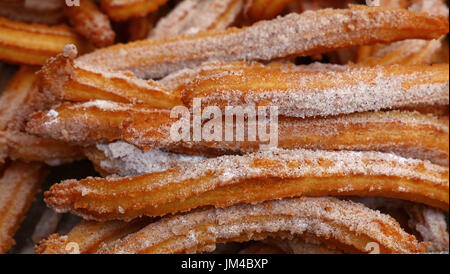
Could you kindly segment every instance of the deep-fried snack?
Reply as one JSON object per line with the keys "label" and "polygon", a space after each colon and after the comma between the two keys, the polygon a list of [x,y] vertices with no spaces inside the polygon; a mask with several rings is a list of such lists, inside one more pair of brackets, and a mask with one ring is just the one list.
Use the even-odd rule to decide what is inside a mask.
{"label": "deep-fried snack", "polygon": [[[63,22],[64,16],[61,10],[62,5],[50,7],[43,9],[38,9],[34,6],[30,6],[29,3],[30,1],[23,2],[18,2],[0,1],[0,15],[9,19],[29,23],[34,23],[52,25],[57,24]],[[62,3],[58,0],[57,2]]]}
{"label": "deep-fried snack", "polygon": [[[50,139],[54,139],[82,145],[92,145],[100,142],[110,142],[121,139],[123,127],[126,125],[127,121],[133,120],[145,114],[153,113],[152,117],[156,123],[163,125],[168,123],[172,123],[174,119],[170,119],[170,110],[156,109],[140,105],[127,104],[123,104],[107,101],[97,100],[92,102],[69,104],[65,104],[47,112],[39,112],[31,115],[31,120],[27,126],[29,132],[43,136],[51,136]],[[160,141],[168,135],[163,132],[158,133],[157,131],[154,133]]]}
{"label": "deep-fried snack", "polygon": [[15,243],[13,237],[20,225],[33,200],[35,195],[39,190],[41,184],[47,173],[43,165],[35,163],[33,164],[26,164],[19,162],[12,162],[5,170],[0,178],[0,253],[6,253]]}
{"label": "deep-fried snack", "polygon": [[116,174],[122,176],[132,176],[141,175],[147,173],[164,171],[171,168],[181,167],[188,162],[190,163],[199,162],[205,159],[205,157],[194,155],[186,155],[162,151],[158,149],[155,149],[145,152],[130,144],[120,141],[108,144],[99,144],[83,149],[86,156],[100,172],[103,175],[107,175]]}
{"label": "deep-fried snack", "polygon": [[42,65],[47,58],[54,56],[63,51],[65,44],[75,44],[81,52],[86,52],[89,48],[85,41],[65,25],[50,26],[39,24],[28,24],[0,17],[0,60],[12,63],[35,65]]}
{"label": "deep-fried snack", "polygon": [[[55,140],[42,138],[24,133],[19,131],[0,131],[0,139],[3,139],[5,143],[3,149],[5,149],[9,158],[15,160],[20,160],[26,162],[40,162],[45,163],[51,166],[57,166],[63,164],[72,162],[84,158],[83,154],[78,147]],[[0,158],[0,164],[2,161],[1,156]]]}
{"label": "deep-fried snack", "polygon": [[37,67],[22,66],[14,75],[3,92],[0,97],[0,130],[4,130],[9,129],[14,130],[18,130],[22,129],[24,125],[24,121],[28,115],[37,110],[41,109],[43,102],[41,97],[38,93],[35,84]]}
{"label": "deep-fried snack", "polygon": [[80,5],[70,7],[66,5],[64,9],[64,12],[74,30],[90,41],[98,47],[104,47],[113,44],[115,38],[115,34],[111,27],[108,17],[99,10],[94,0],[80,0]]}
{"label": "deep-fried snack", "polygon": [[39,86],[44,93],[54,96],[57,100],[72,101],[87,101],[99,99],[121,102],[136,103],[143,103],[151,107],[168,108],[182,104],[179,93],[175,93],[166,89],[155,81],[151,80],[145,80],[136,78],[133,74],[125,72],[108,72],[89,65],[76,63],[74,64],[73,59],[77,53],[75,48],[71,46],[67,46],[64,52],[56,57],[49,59],[39,72]]}
{"label": "deep-fried snack", "polygon": [[[357,61],[362,64],[371,66],[380,65],[401,64],[405,65],[416,64],[431,64],[433,57],[441,47],[441,40],[431,40],[431,41],[416,39],[411,39],[404,41],[396,42],[384,47],[375,49],[375,53],[361,61]],[[364,53],[360,53],[358,59],[361,59]],[[364,48],[359,50],[365,52]]]}
{"label": "deep-fried snack", "polygon": [[422,203],[448,211],[449,187],[448,168],[432,164],[427,161],[403,158],[392,154],[373,152],[332,152],[301,150],[275,150],[238,156],[222,156],[162,172],[151,173],[133,177],[87,178],[79,181],[70,180],[54,185],[45,194],[45,202],[59,212],[71,212],[87,219],[103,221],[116,219],[129,220],[141,216],[161,216],[167,214],[187,211],[194,208],[205,206],[225,207],[238,203],[251,203],[286,197],[301,196],[378,196],[402,199]]}
{"label": "deep-fried snack", "polygon": [[[293,2],[293,0],[248,0],[246,8],[246,15],[255,21],[268,19],[272,19],[281,13],[289,4]],[[298,1],[301,2],[303,1]]]}
{"label": "deep-fried snack", "polygon": [[381,253],[409,253],[424,252],[426,245],[417,243],[416,239],[402,230],[396,221],[388,216],[366,208],[360,204],[338,200],[331,198],[298,198],[265,202],[261,204],[251,205],[238,205],[223,209],[209,209],[191,212],[187,214],[164,218],[147,226],[139,231],[124,238],[110,243],[99,249],[97,253],[190,253],[208,251],[213,251],[217,243],[234,241],[241,242],[252,240],[261,240],[268,237],[282,237],[312,235],[328,245],[338,247],[344,251],[367,253],[367,246],[376,245]]}
{"label": "deep-fried snack", "polygon": [[87,221],[83,221],[72,229],[67,235],[63,236],[56,234],[52,235],[47,239],[42,240],[35,248],[37,254],[66,254],[75,253],[82,254],[95,253],[101,246],[110,242],[121,238],[131,233],[133,233],[143,228],[151,222],[149,219],[137,219],[128,223],[119,221],[115,221],[100,223]]}
{"label": "deep-fried snack", "polygon": [[237,60],[271,60],[277,58],[293,56],[304,56],[322,53],[351,46],[370,44],[378,42],[386,43],[410,38],[425,39],[431,39],[438,38],[448,32],[448,21],[444,18],[406,10],[371,7],[352,6],[351,9],[310,11],[300,14],[292,14],[269,21],[263,21],[247,28],[231,28],[221,31],[213,30],[199,33],[195,35],[183,35],[161,40],[147,40],[108,47],[77,58],[76,63],[91,64],[101,68],[115,70],[128,70],[143,78],[156,78],[163,77],[172,72],[188,67],[194,67],[205,61],[212,60],[232,61]]}
{"label": "deep-fried snack", "polygon": [[133,17],[139,17],[144,16],[157,10],[161,6],[165,4],[168,0],[101,0],[101,7],[108,15],[112,20],[119,21],[126,20]]}
{"label": "deep-fried snack", "polygon": [[413,205],[405,208],[410,217],[409,226],[420,234],[422,240],[430,243],[426,250],[429,252],[449,252],[449,236],[446,217],[442,211],[424,206],[420,205]]}
{"label": "deep-fried snack", "polygon": [[[359,48],[357,62],[367,65],[407,64],[431,64],[433,56],[438,52],[442,45],[442,39],[430,41],[414,39],[396,42],[389,45],[381,45],[363,46]],[[414,11],[425,12],[429,14],[448,18],[448,8],[445,2],[441,0],[415,0],[411,2],[409,9]],[[395,8],[396,7],[401,6],[406,9],[405,3],[399,3],[400,1],[384,1],[383,6]]]}
{"label": "deep-fried snack", "polygon": [[290,64],[273,64],[266,66],[256,63],[235,62],[208,65],[196,75],[192,81],[180,87],[183,101],[188,107],[192,107],[194,98],[201,99],[202,106],[217,106],[223,110],[228,106],[250,105],[263,106],[277,106],[280,115],[295,117],[323,116],[412,106],[422,104],[428,104],[449,105],[449,65],[421,66],[397,66],[399,65],[370,67],[358,66],[344,66],[317,64],[306,66],[297,66]]}
{"label": "deep-fried snack", "polygon": [[195,34],[201,31],[210,30],[222,30],[228,27],[235,22],[236,18],[241,14],[244,0],[184,0],[179,4],[165,17],[160,20],[149,35],[149,38],[160,39],[183,34]]}
{"label": "deep-fried snack", "polygon": [[419,240],[429,243],[427,250],[429,252],[448,252],[449,246],[449,238],[447,222],[444,212],[433,208],[405,201],[401,200],[378,197],[350,197],[351,201],[359,202],[372,209],[382,210],[383,212],[387,212],[393,217],[395,210],[402,209],[406,216],[402,216],[403,218],[402,227],[409,227],[414,233],[414,234],[419,236]]}
{"label": "deep-fried snack", "polygon": [[[226,154],[237,154],[258,151],[261,145],[268,143],[259,137],[252,141],[246,139],[242,141],[185,141],[180,142],[171,138],[171,129],[174,123],[178,122],[178,118],[170,118],[170,110],[157,110],[147,107],[103,101],[92,101],[87,103],[67,104],[47,112],[41,112],[33,114],[30,121],[27,125],[28,132],[39,135],[45,138],[54,139],[80,145],[94,145],[98,143],[124,140],[144,150],[162,148],[186,154],[200,154],[208,156],[214,156]],[[300,148],[332,150],[372,150],[395,153],[403,156],[429,160],[442,165],[447,165],[449,152],[448,141],[448,119],[441,119],[415,112],[406,112],[390,111],[388,112],[369,112],[319,118],[312,118],[278,117],[278,147],[287,149]],[[226,127],[222,127],[222,140],[224,140]],[[249,124],[245,123],[241,128],[248,129]]]}
{"label": "deep-fried snack", "polygon": [[[322,118],[310,118],[306,119],[285,117],[278,117],[278,147],[287,149],[304,148],[308,149],[339,150],[372,151],[391,152],[406,157],[428,160],[440,165],[448,166],[449,153],[448,140],[448,119],[438,119],[428,115],[420,114],[416,112],[403,112],[391,111],[389,112],[374,112],[360,113]],[[262,141],[259,137],[254,141],[227,141],[173,142],[170,136],[170,124],[155,123],[155,119],[147,118],[145,113],[140,119],[134,120],[122,128],[126,131],[121,135],[124,140],[145,150],[162,147],[169,150],[189,154],[202,154],[208,156],[214,156],[226,154],[238,154],[257,151],[268,141]],[[160,133],[166,131],[166,137],[158,140],[159,136],[155,136],[155,132]],[[246,131],[250,127],[247,122],[242,128]],[[224,127],[221,140],[225,140],[225,134],[226,128]],[[239,127],[234,125],[233,130]]]}

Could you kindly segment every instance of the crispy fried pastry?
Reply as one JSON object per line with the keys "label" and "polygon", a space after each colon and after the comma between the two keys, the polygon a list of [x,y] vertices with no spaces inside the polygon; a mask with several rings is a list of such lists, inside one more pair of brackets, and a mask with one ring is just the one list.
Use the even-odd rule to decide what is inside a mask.
{"label": "crispy fried pastry", "polygon": [[144,16],[148,14],[157,10],[161,6],[165,4],[168,0],[101,0],[101,7],[108,15],[112,20],[119,21],[126,20],[133,17],[139,17]]}
{"label": "crispy fried pastry", "polygon": [[83,221],[75,227],[65,236],[54,234],[47,239],[41,241],[39,245],[35,247],[37,254],[67,254],[74,253],[83,254],[94,253],[103,245],[121,238],[131,233],[133,233],[141,229],[150,223],[150,219],[137,219],[128,223],[119,221],[115,221],[100,223],[87,221]]}
{"label": "crispy fried pastry", "polygon": [[[29,132],[43,136],[47,136],[51,139],[55,139],[81,145],[92,145],[101,142],[109,142],[121,139],[123,127],[131,120],[137,119],[146,113],[153,113],[152,117],[154,121],[162,126],[173,123],[174,119],[170,118],[170,110],[156,109],[140,105],[123,104],[107,101],[97,100],[84,103],[68,104],[63,105],[47,112],[39,112],[32,115],[32,119],[27,126]],[[168,136],[165,132],[160,132],[160,134],[157,129],[154,133],[158,140],[162,140]]]}
{"label": "crispy fried pastry", "polygon": [[19,130],[23,128],[26,117],[33,112],[40,109],[42,105],[41,97],[38,93],[35,84],[37,67],[22,66],[14,75],[3,92],[0,97],[0,130],[4,130],[8,129],[15,130]]}
{"label": "crispy fried pastry", "polygon": [[3,139],[5,143],[4,147],[9,158],[15,160],[20,160],[26,162],[40,162],[45,163],[51,166],[55,166],[75,161],[84,158],[83,154],[79,148],[69,144],[55,140],[42,138],[24,133],[19,131],[0,131],[0,139]]}
{"label": "crispy fried pastry", "polygon": [[[171,138],[171,129],[179,118],[170,118],[170,110],[157,110],[141,106],[100,101],[92,101],[87,103],[67,104],[50,111],[33,114],[31,120],[27,125],[28,132],[44,137],[81,145],[93,145],[99,142],[112,142],[118,140],[124,140],[144,150],[161,148],[186,154],[200,154],[208,156],[214,156],[226,154],[237,154],[257,151],[268,142],[259,136],[253,142],[246,137],[243,141],[202,141],[186,140],[180,142]],[[391,111],[387,112],[372,112],[317,118],[278,117],[278,147],[289,149],[299,148],[333,150],[372,150],[395,153],[403,156],[429,160],[441,165],[447,165],[449,152],[448,141],[448,119],[441,119],[415,112],[406,112]],[[245,133],[249,127],[258,125],[245,123],[242,127]],[[225,135],[226,127],[222,127],[222,140],[226,140]]]}
{"label": "crispy fried pastry", "polygon": [[53,186],[45,194],[45,202],[59,212],[72,212],[85,218],[102,221],[115,219],[128,220],[144,215],[149,216],[161,216],[167,214],[187,211],[194,208],[205,206],[225,207],[238,203],[251,203],[286,197],[301,196],[373,196],[392,197],[426,204],[448,211],[448,168],[432,164],[426,161],[404,158],[391,154],[372,152],[332,152],[301,150],[276,150],[238,156],[222,156],[179,168],[133,177],[88,178],[80,181],[68,180]]}
{"label": "crispy fried pastry", "polygon": [[98,47],[104,47],[113,44],[115,38],[115,34],[111,27],[108,17],[99,10],[94,0],[81,0],[79,6],[74,6],[70,7],[66,5],[64,8],[64,12],[74,30],[81,35],[91,41]]}
{"label": "crispy fried pastry", "polygon": [[413,12],[399,9],[392,9],[352,6],[352,8],[339,10],[328,9],[317,11],[309,11],[302,14],[292,14],[269,21],[263,21],[250,27],[238,29],[232,28],[220,31],[213,30],[187,36],[183,35],[161,40],[150,40],[140,41],[123,45],[115,45],[77,58],[76,63],[91,64],[101,68],[115,70],[126,70],[134,72],[137,76],[145,78],[154,78],[163,77],[172,72],[188,67],[194,67],[205,61],[212,60],[232,61],[237,60],[269,60],[277,58],[293,56],[304,56],[321,53],[351,46],[370,44],[378,42],[391,42],[410,38],[431,39],[438,38],[448,32],[448,21],[442,17],[430,16],[424,13]]}
{"label": "crispy fried pastry", "polygon": [[[442,39],[428,41],[416,39],[402,41],[396,42],[389,45],[383,45],[363,46],[359,49],[358,54],[357,62],[367,65],[409,64],[431,64],[434,56],[442,46]],[[409,9],[414,11],[425,12],[429,14],[448,18],[448,8],[444,1],[440,0],[413,0]],[[404,4],[398,4],[402,1],[385,1],[382,6],[395,8],[400,5],[405,9]]]}
{"label": "crispy fried pastry", "polygon": [[192,108],[194,98],[201,99],[202,106],[217,106],[224,110],[226,106],[252,105],[261,106],[277,106],[280,115],[299,117],[324,116],[366,111],[397,108],[425,104],[449,105],[449,65],[424,66],[420,65],[410,66],[400,66],[396,65],[371,67],[357,66],[346,66],[315,64],[307,66],[297,66],[289,64],[274,64],[266,66],[256,63],[235,62],[224,64],[216,63],[205,67],[192,81],[181,87],[183,103]]}
{"label": "crispy fried pastry", "polygon": [[74,64],[73,59],[77,53],[73,47],[67,46],[64,53],[60,54],[54,58],[49,59],[39,72],[39,86],[43,92],[57,98],[57,100],[72,101],[87,101],[99,99],[121,102],[136,103],[143,103],[152,107],[169,108],[181,104],[181,99],[179,94],[169,91],[153,80],[144,80],[136,78],[133,74],[125,72],[112,72],[101,70],[89,65],[76,63]]}
{"label": "crispy fried pastry", "polygon": [[61,52],[66,44],[75,44],[81,52],[86,52],[89,48],[86,42],[65,25],[51,26],[36,24],[28,24],[0,17],[0,59],[8,62],[21,64],[38,65],[44,64],[45,60]]}
{"label": "crispy fried pastry", "polygon": [[244,0],[184,0],[177,6],[165,17],[160,20],[150,34],[148,38],[160,39],[183,34],[195,34],[201,31],[210,30],[222,30],[233,24],[242,11]]}
{"label": "crispy fried pastry", "polygon": [[47,173],[42,164],[26,164],[19,162],[12,162],[5,170],[0,178],[0,253],[6,253],[15,243],[13,237],[20,225],[33,200],[35,195],[39,190],[41,184]]}
{"label": "crispy fried pastry", "polygon": [[350,197],[351,201],[359,202],[372,209],[382,210],[384,212],[388,212],[392,217],[394,212],[401,210],[405,216],[396,217],[397,220],[403,219],[401,223],[402,227],[409,227],[415,235],[417,235],[420,241],[428,242],[427,252],[448,252],[449,248],[449,239],[448,228],[445,213],[440,210],[425,206],[401,200],[378,197]]}
{"label": "crispy fried pastry", "polygon": [[426,245],[417,243],[416,239],[402,230],[396,221],[386,215],[370,210],[359,204],[337,200],[332,198],[298,198],[265,202],[261,204],[251,205],[238,205],[223,209],[209,209],[191,212],[187,214],[164,218],[151,224],[137,232],[108,244],[99,249],[97,253],[190,253],[208,251],[213,251],[217,243],[234,241],[241,242],[252,240],[261,240],[268,237],[308,236],[312,235],[328,245],[337,246],[345,251],[366,253],[368,244],[375,244],[379,249],[380,253],[410,253],[423,252]]}

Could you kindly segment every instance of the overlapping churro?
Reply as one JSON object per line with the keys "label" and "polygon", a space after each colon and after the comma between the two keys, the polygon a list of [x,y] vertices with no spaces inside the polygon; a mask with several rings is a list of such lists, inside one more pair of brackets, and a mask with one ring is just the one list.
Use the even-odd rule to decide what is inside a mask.
{"label": "overlapping churro", "polygon": [[346,47],[381,42],[387,43],[409,38],[432,39],[437,38],[448,32],[448,21],[442,17],[430,16],[426,14],[397,9],[389,9],[370,7],[360,7],[352,6],[351,9],[334,10],[330,9],[306,12],[300,15],[292,14],[269,21],[264,21],[247,28],[231,28],[221,31],[209,31],[187,36],[183,35],[161,40],[149,40],[108,47],[77,58],[76,63],[91,64],[103,69],[131,71],[141,78],[157,78],[187,67],[192,67],[209,60],[221,60],[225,61],[242,60],[269,60],[282,57],[311,55]]}
{"label": "overlapping churro", "polygon": [[0,16],[0,60],[12,63],[34,65],[42,65],[47,58],[54,56],[63,51],[65,44],[74,44],[79,48],[80,52],[86,52],[89,47],[87,43],[69,28],[65,25],[51,26],[40,24],[28,24],[17,21],[13,21]]}
{"label": "overlapping churro", "polygon": [[[388,45],[380,45],[364,46],[359,49],[358,54],[357,62],[367,65],[406,64],[430,64],[434,55],[438,52],[442,45],[442,39],[432,40],[430,41],[415,39],[396,42]],[[415,0],[410,2],[409,10],[424,12],[434,15],[448,18],[449,11],[445,1],[439,0]],[[383,1],[382,6],[396,8],[398,7],[407,8],[408,3],[402,3],[403,1]]]}
{"label": "overlapping churro", "polygon": [[[31,121],[27,125],[28,131],[43,137],[83,145],[124,140],[144,150],[161,148],[186,154],[200,154],[208,156],[215,156],[225,154],[238,154],[257,151],[268,141],[259,137],[252,141],[248,139],[226,141],[225,136],[226,127],[221,128],[222,141],[190,140],[179,141],[171,137],[171,129],[180,119],[170,118],[170,110],[157,110],[145,107],[101,101],[93,101],[79,104],[68,104],[47,112],[33,114]],[[429,160],[440,165],[448,165],[448,120],[414,112],[388,111],[390,112],[375,112],[306,119],[291,117],[278,117],[278,147],[289,149],[301,148],[331,150],[352,150],[392,152],[403,156]],[[248,122],[241,125],[234,125],[233,130],[239,127],[245,131],[252,126],[258,126]]]}
{"label": "overlapping churro", "polygon": [[51,103],[49,99],[39,92],[35,84],[36,79],[35,72],[38,70],[34,67],[22,66],[14,75],[3,92],[0,97],[0,137],[2,144],[3,157],[0,157],[0,162],[3,162],[6,157],[16,160],[21,160],[27,162],[34,162],[32,161],[44,162],[51,165],[57,165],[73,161],[82,158],[82,153],[78,148],[56,140],[41,138],[21,132],[24,128],[25,122],[28,118],[28,115],[38,110],[46,108]]}
{"label": "overlapping churro", "polygon": [[115,34],[111,27],[108,17],[99,10],[96,4],[93,0],[80,0],[80,6],[64,6],[64,12],[75,31],[94,43],[98,47],[104,47],[113,44],[115,38]]}
{"label": "overlapping churro", "polygon": [[41,184],[47,173],[43,165],[39,164],[26,164],[19,162],[11,162],[4,170],[0,178],[0,253],[6,253],[15,243],[13,237],[24,217],[34,199],[34,197],[39,190]]}
{"label": "overlapping churro", "polygon": [[135,177],[126,177],[88,178],[80,181],[70,180],[53,186],[45,195],[45,202],[59,212],[72,212],[85,218],[104,221],[115,219],[129,220],[143,215],[150,216],[159,216],[167,214],[187,211],[194,208],[205,206],[225,207],[238,203],[251,203],[280,198],[298,196],[327,196],[331,195],[344,196],[373,196],[392,197],[426,204],[448,211],[448,168],[435,165],[425,161],[404,158],[390,154],[370,152],[333,152],[298,150],[278,150],[237,156],[224,156],[203,161],[199,163]]}
{"label": "overlapping churro", "polygon": [[217,106],[224,110],[226,106],[248,105],[265,106],[277,106],[280,115],[300,117],[322,116],[405,107],[424,104],[431,105],[448,105],[449,87],[449,69],[447,65],[424,66],[400,66],[396,65],[371,67],[322,65],[300,66],[280,64],[265,65],[236,62],[237,63],[217,64],[207,66],[196,75],[192,75],[192,81],[180,87],[185,105],[192,107],[194,98],[201,99],[202,106]]}
{"label": "overlapping churro", "polygon": [[222,30],[228,27],[236,21],[236,19],[241,13],[245,0],[184,0],[177,6],[165,17],[161,19],[149,35],[149,38],[156,39],[166,38],[182,34],[195,34],[201,31],[210,30]]}
{"label": "overlapping churro", "polygon": [[71,101],[88,101],[98,99],[132,103],[143,103],[152,107],[169,108],[181,104],[181,100],[180,95],[168,90],[153,80],[142,80],[129,73],[123,72],[111,72],[98,69],[90,65],[73,63],[73,59],[77,53],[76,49],[72,46],[66,46],[64,53],[57,56],[47,61],[39,73],[39,86],[44,93],[54,97],[58,100]]}
{"label": "overlapping churro", "polygon": [[331,198],[299,198],[274,201],[270,201],[255,205],[240,205],[222,209],[209,209],[166,218],[150,224],[146,227],[135,233],[110,243],[99,249],[97,253],[188,253],[210,251],[214,251],[216,243],[235,241],[241,242],[251,240],[260,240],[272,236],[285,238],[293,235],[300,236],[312,236],[330,246],[337,246],[345,251],[367,253],[369,247],[374,246],[378,248],[379,253],[410,253],[423,252],[426,248],[424,244],[420,244],[410,235],[404,232],[393,219],[376,211],[370,210],[359,204],[341,201]]}
{"label": "overlapping churro", "polygon": [[114,241],[141,229],[150,223],[149,219],[138,219],[128,223],[119,221],[115,221],[100,223],[85,221],[83,221],[72,229],[67,235],[63,236],[56,234],[51,235],[48,239],[42,240],[36,248],[36,253],[41,254],[81,254],[94,253],[103,245],[109,242]]}

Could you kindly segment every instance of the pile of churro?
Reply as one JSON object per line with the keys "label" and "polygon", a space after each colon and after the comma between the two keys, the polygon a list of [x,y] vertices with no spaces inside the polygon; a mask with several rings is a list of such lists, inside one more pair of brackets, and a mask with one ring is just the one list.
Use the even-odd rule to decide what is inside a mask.
{"label": "pile of churro", "polygon": [[[0,253],[155,254],[197,253],[286,254],[396,253],[448,253],[449,169],[449,106],[448,5],[442,0],[382,0],[378,1],[272,0],[0,0]],[[80,162],[94,170],[87,176]],[[56,170],[71,170],[59,176],[52,176]],[[46,209],[38,206],[35,201],[46,204]]]}

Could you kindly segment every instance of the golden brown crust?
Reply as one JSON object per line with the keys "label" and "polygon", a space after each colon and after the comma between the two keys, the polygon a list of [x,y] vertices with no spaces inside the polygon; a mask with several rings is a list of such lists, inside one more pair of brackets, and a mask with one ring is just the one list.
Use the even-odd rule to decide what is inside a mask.
{"label": "golden brown crust", "polygon": [[[423,40],[413,39],[401,41],[390,44],[380,44],[368,46],[363,46],[359,48],[358,53],[357,62],[366,65],[408,64],[429,64],[433,63],[433,58],[437,52],[441,49],[444,38],[429,41]],[[408,8],[415,11],[426,12],[431,15],[446,17],[448,18],[448,7],[444,1],[440,0],[416,0],[412,1],[382,1],[381,5],[385,7],[396,8]]]}
{"label": "golden brown crust", "polygon": [[[94,64],[100,68],[131,71],[140,77],[149,78],[157,78],[187,67],[192,67],[209,60],[233,61],[240,60],[270,60],[283,57],[312,55],[352,46],[370,44],[378,42],[390,42],[411,38],[430,39],[437,38],[448,32],[448,21],[444,18],[429,15],[400,9],[389,9],[370,7],[354,7],[350,9],[335,10],[328,9],[300,14],[292,14],[269,21],[263,21],[250,27],[240,29],[232,28],[221,31],[206,31],[195,35],[181,36],[160,40],[147,40],[104,48],[78,58],[76,62]],[[267,38],[269,33],[275,34]]]}
{"label": "golden brown crust", "polygon": [[245,0],[184,0],[177,5],[171,12],[159,21],[147,38],[161,39],[182,34],[193,34],[207,30],[223,30],[233,24],[241,13],[243,6]]}
{"label": "golden brown crust", "polygon": [[179,87],[182,92],[183,102],[189,107],[193,106],[194,99],[201,100],[202,107],[211,106],[217,106],[223,110],[228,106],[254,105],[259,106],[277,106],[279,115],[298,117],[324,116],[376,110],[402,108],[419,104],[434,105],[448,105],[449,87],[449,65],[440,65],[428,66],[420,65],[402,66],[398,65],[370,67],[360,66],[346,66],[315,64],[306,66],[297,66],[290,64],[278,64],[262,65],[258,63],[234,62],[205,64],[203,68],[192,74],[192,80]]}
{"label": "golden brown crust", "polygon": [[[84,103],[65,104],[47,112],[38,112],[31,115],[31,120],[27,125],[27,130],[32,133],[58,140],[83,145],[87,145],[109,141],[109,142],[121,139],[123,129],[129,121],[133,120],[147,113],[153,119],[155,124],[162,125],[172,123],[174,119],[170,119],[170,110],[156,109],[140,105],[122,104],[109,101],[104,101],[98,100]],[[154,133],[159,141],[168,136],[163,133],[156,130]]]}
{"label": "golden brown crust", "polygon": [[23,130],[24,122],[29,114],[43,107],[44,102],[35,85],[36,78],[35,74],[38,68],[29,66],[22,66],[13,76],[5,89],[1,94],[0,99],[0,130],[4,130],[8,129],[13,130]]}
{"label": "golden brown crust", "polygon": [[79,48],[80,52],[86,52],[88,48],[87,43],[65,25],[50,26],[39,24],[28,24],[0,17],[0,60],[16,64],[43,65],[46,59],[55,55],[61,52],[66,44],[74,44]]}
{"label": "golden brown crust", "polygon": [[101,7],[109,17],[113,20],[117,21],[121,21],[126,20],[133,17],[137,17],[144,16],[148,14],[157,10],[161,6],[165,4],[168,0],[101,0]]}
{"label": "golden brown crust", "polygon": [[[308,118],[278,117],[278,147],[288,149],[303,148],[312,149],[374,151],[391,152],[407,157],[429,160],[436,164],[447,165],[449,152],[448,141],[448,119],[442,119],[414,112],[405,112],[392,111],[388,112],[375,112],[359,113],[321,118]],[[160,148],[185,154],[200,154],[208,156],[214,156],[226,154],[238,154],[258,151],[261,145],[268,144],[258,137],[255,141],[249,141],[246,137],[245,141],[186,141],[179,142],[172,139],[170,133],[171,128],[178,119],[170,117],[170,110],[157,110],[145,107],[101,101],[93,101],[88,103],[78,104],[67,104],[50,111],[33,114],[31,121],[27,124],[27,129],[30,133],[37,134],[45,138],[50,138],[81,145],[89,145],[105,141],[110,142],[118,140],[124,140],[144,150]],[[226,128],[224,126],[222,135],[223,140]],[[242,128],[248,128],[247,122]],[[109,108],[102,107],[103,103]]]}
{"label": "golden brown crust", "polygon": [[75,65],[69,54],[63,53],[47,61],[43,68],[39,71],[38,84],[41,90],[52,95],[59,100],[81,102],[99,99],[119,102],[132,103],[142,103],[151,107],[168,108],[181,104],[181,99],[179,94],[167,90],[156,82],[152,80],[142,80],[129,73],[102,71],[90,66]]}
{"label": "golden brown crust", "polygon": [[41,184],[47,173],[43,165],[34,163],[35,164],[26,164],[19,162],[12,162],[3,172],[2,176],[0,178],[0,253],[5,253],[15,244],[13,237],[20,225],[33,200],[35,195],[39,190]]}
{"label": "golden brown crust", "polygon": [[139,219],[128,223],[119,221],[115,221],[100,223],[87,221],[83,221],[72,229],[68,234],[64,236],[56,234],[51,235],[50,237],[41,241],[35,248],[36,254],[68,254],[72,253],[85,254],[94,253],[103,245],[121,238],[131,233],[133,233],[141,229],[150,223],[149,219]]}
{"label": "golden brown crust", "polygon": [[251,203],[280,198],[298,196],[378,196],[396,198],[427,204],[448,211],[448,168],[439,166],[423,161],[404,158],[389,154],[370,152],[333,152],[298,150],[277,150],[237,156],[225,156],[209,159],[202,162],[181,167],[134,177],[126,177],[88,178],[80,181],[70,180],[53,186],[45,194],[45,202],[59,212],[71,212],[89,219],[102,221],[116,219],[129,220],[143,215],[150,216],[159,216],[167,214],[188,211],[194,208],[205,206],[224,207],[239,203]]}
{"label": "golden brown crust", "polygon": [[100,249],[97,253],[190,253],[214,250],[216,243],[236,241],[240,242],[252,240],[261,240],[271,236],[279,237],[312,235],[329,244],[338,245],[345,251],[367,253],[367,247],[374,245],[379,248],[379,253],[410,253],[423,252],[427,246],[416,242],[414,237],[404,232],[396,221],[386,215],[368,209],[359,204],[341,201],[331,198],[298,198],[265,202],[261,204],[251,205],[240,205],[222,209],[214,209],[192,212],[182,215],[164,218],[147,226],[141,230],[122,239],[106,245]]}
{"label": "golden brown crust", "polygon": [[51,139],[46,139],[31,135],[18,131],[0,131],[0,139],[4,139],[4,145],[8,157],[13,160],[20,160],[26,162],[38,162],[45,163],[51,166],[56,166],[78,160],[83,159],[84,155],[78,147],[66,143]]}
{"label": "golden brown crust", "polygon": [[79,6],[74,6],[70,7],[64,4],[64,12],[70,23],[75,31],[90,41],[98,47],[105,47],[113,44],[115,38],[115,34],[111,27],[108,17],[99,10],[96,4],[93,0],[81,0]]}

